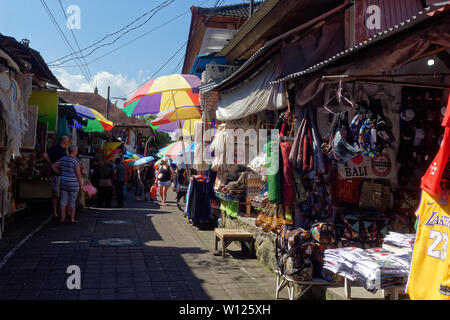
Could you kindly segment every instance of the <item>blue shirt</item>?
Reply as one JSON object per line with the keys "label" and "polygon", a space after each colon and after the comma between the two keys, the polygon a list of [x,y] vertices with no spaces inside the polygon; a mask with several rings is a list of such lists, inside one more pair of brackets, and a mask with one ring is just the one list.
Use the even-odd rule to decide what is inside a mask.
{"label": "blue shirt", "polygon": [[77,178],[76,169],[80,164],[79,160],[75,158],[68,156],[63,156],[58,162],[60,165],[61,172],[60,189],[66,191],[71,192],[75,192],[79,191],[80,186]]}

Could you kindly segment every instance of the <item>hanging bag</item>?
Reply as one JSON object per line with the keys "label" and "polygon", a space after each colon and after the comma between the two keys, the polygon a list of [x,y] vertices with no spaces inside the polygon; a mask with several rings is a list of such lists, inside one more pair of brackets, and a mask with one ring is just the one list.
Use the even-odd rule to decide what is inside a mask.
{"label": "hanging bag", "polygon": [[157,189],[157,182],[155,182],[152,186],[149,193],[150,193],[150,199],[156,199]]}

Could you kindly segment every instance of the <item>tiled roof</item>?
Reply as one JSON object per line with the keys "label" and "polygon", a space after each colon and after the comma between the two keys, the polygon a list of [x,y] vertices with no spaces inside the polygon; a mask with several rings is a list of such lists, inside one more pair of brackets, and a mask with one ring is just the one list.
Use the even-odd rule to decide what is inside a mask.
{"label": "tiled roof", "polygon": [[[221,16],[230,16],[234,17],[247,18],[249,14],[249,3],[239,4],[223,6],[218,7],[208,8],[197,7],[197,14],[207,14]],[[254,12],[262,5],[262,2],[254,2]]]}
{"label": "tiled roof", "polygon": [[[81,92],[59,91],[59,95],[60,99],[67,103],[72,104],[78,104],[86,106],[91,108],[99,112],[106,117],[106,113],[107,99],[98,94],[89,92]],[[110,105],[109,115],[109,119],[116,125],[135,126],[146,126],[146,123],[138,119],[133,117],[129,117],[118,107],[111,102]]]}

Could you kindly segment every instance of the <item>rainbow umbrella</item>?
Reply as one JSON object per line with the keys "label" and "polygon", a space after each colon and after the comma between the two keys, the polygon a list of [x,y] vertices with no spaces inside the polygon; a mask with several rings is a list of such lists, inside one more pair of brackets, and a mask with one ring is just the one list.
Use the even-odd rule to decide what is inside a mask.
{"label": "rainbow umbrella", "polygon": [[191,91],[185,91],[165,92],[152,95],[139,95],[136,97],[131,99],[124,104],[124,108],[122,110],[128,117],[140,115],[155,114],[165,110],[173,108],[174,104],[176,107],[191,106],[195,106],[199,105],[199,95],[195,94]]}
{"label": "rainbow umbrella", "polygon": [[150,123],[153,125],[159,125],[166,124],[180,120],[200,119],[202,111],[199,107],[182,107],[181,108],[171,109],[158,113],[157,118]]}
{"label": "rainbow umbrella", "polygon": [[154,160],[154,157],[150,156],[146,156],[148,157],[144,157],[138,160],[133,164],[136,166],[137,166],[141,165],[146,164]]}
{"label": "rainbow umbrella", "polygon": [[194,106],[199,105],[199,96],[198,88],[201,84],[201,80],[197,76],[188,74],[171,74],[173,75],[163,76],[148,82],[138,89],[132,96],[129,101],[125,102],[122,110],[129,116],[152,114],[156,114],[167,109],[188,106]]}
{"label": "rainbow umbrella", "polygon": [[[183,142],[179,141],[170,144],[167,146],[159,150],[156,155],[159,157],[175,157],[179,155],[179,153],[183,151],[182,143]],[[185,145],[184,149],[188,149],[192,148],[193,143],[185,141],[184,144]]]}
{"label": "rainbow umbrella", "polygon": [[87,119],[87,125],[83,126],[74,119],[76,129],[81,129],[86,132],[97,132],[110,131],[114,126],[113,122],[106,119],[102,114],[95,110],[86,106],[74,104],[72,107],[76,114],[81,117]]}
{"label": "rainbow umbrella", "polygon": [[[194,135],[194,131],[195,123],[201,121],[201,119],[192,119],[188,120],[181,120],[181,127],[182,127],[181,131],[183,136],[192,136]],[[176,122],[171,122],[169,123],[155,126],[151,125],[155,130],[162,132],[172,132],[179,131],[179,124]]]}

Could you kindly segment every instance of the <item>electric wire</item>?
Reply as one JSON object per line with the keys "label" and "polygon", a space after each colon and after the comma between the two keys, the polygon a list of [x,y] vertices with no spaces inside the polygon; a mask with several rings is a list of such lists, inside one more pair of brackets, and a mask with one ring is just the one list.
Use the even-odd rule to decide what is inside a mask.
{"label": "electric wire", "polygon": [[165,1],[147,12],[139,17],[129,24],[121,29],[113,33],[105,35],[102,39],[97,41],[89,46],[71,54],[69,54],[49,62],[49,65],[57,65],[63,64],[69,61],[74,60],[74,58],[68,59],[56,64],[59,61],[72,56],[75,54],[81,53],[93,47],[102,42],[108,38],[124,30],[145,16],[152,12],[156,10],[156,12],[152,14],[149,18],[142,23],[126,31],[116,38],[111,42],[104,44],[102,44],[96,47],[89,53],[83,56],[84,58],[90,55],[94,52],[103,47],[105,47],[113,44],[128,33],[141,27],[146,24],[149,20],[161,10],[166,7],[173,3],[176,0],[165,0]]}
{"label": "electric wire", "polygon": [[[51,10],[47,5],[45,1],[46,0],[40,0],[42,5],[43,5],[44,9],[57,30],[57,31],[63,39],[63,40],[70,51],[74,52],[75,51],[65,35],[55,18]],[[79,65],[80,70],[84,76],[88,80],[90,85],[92,86],[92,79],[90,82],[89,77],[89,76],[86,71],[83,67],[83,62],[79,59],[80,67]]]}
{"label": "electric wire", "polygon": [[[164,23],[148,31],[133,39],[114,49],[113,49],[106,53],[88,62],[87,65],[89,65],[111,54],[116,52],[121,49],[138,40],[139,40],[153,32],[165,26],[166,26],[175,20],[190,12],[190,10],[188,10],[168,20]],[[78,65],[61,65],[57,67],[66,68],[78,67]],[[202,5],[212,0],[206,0],[198,5]]]}
{"label": "electric wire", "polygon": [[[92,82],[93,81],[95,85],[96,86],[97,86],[90,70],[88,66],[84,57],[80,58],[83,60],[85,68]],[[80,49],[80,47],[77,39],[74,32],[73,32],[72,28],[69,28],[73,38],[74,38],[74,40],[78,49],[79,51]],[[68,20],[68,18],[63,6],[61,0],[58,0],[60,7],[63,13],[66,20],[67,22]]]}

